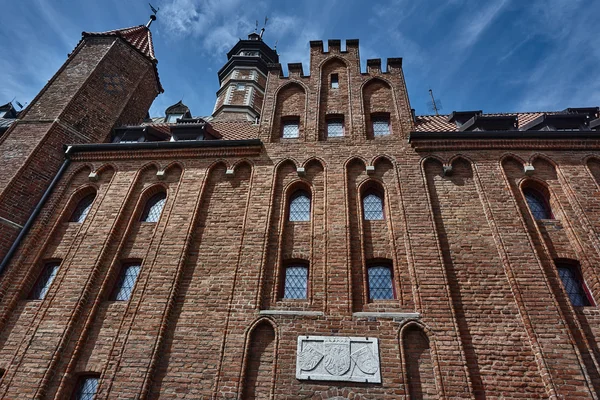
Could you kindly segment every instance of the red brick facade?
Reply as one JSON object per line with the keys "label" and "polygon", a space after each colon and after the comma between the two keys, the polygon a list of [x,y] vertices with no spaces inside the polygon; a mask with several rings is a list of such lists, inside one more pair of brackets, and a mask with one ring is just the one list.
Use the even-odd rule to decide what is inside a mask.
{"label": "red brick facade", "polygon": [[[600,299],[600,168],[600,142],[593,131],[504,138],[496,131],[457,137],[447,125],[447,136],[416,135],[437,118],[412,119],[400,58],[388,60],[384,73],[379,60],[368,60],[368,71],[361,74],[357,40],[348,41],[343,52],[339,41],[330,41],[327,53],[320,42],[311,42],[310,76],[293,63],[288,77],[281,75],[281,65],[270,63],[258,126],[235,113],[221,112],[211,124],[224,138],[208,145],[170,142],[158,147],[118,144],[74,148],[67,169],[0,281],[0,399],[68,399],[84,376],[98,377],[97,399],[265,399],[538,398],[591,399],[600,397],[598,338],[600,315],[594,299]],[[151,64],[119,39],[85,40],[20,121],[3,137],[0,149],[19,152],[21,165],[15,157],[1,161],[0,184],[3,216],[22,224],[53,173],[39,181],[27,175],[40,171],[40,159],[57,169],[63,158],[61,145],[107,141],[114,126],[138,124],[159,90]],[[296,375],[296,339],[305,335],[378,337],[382,384],[297,380]],[[567,261],[587,285],[590,306],[573,306],[556,267]],[[375,263],[391,267],[394,299],[370,300],[368,267]],[[284,299],[285,268],[293,262],[308,266],[307,299]],[[139,262],[141,269],[128,302],[111,300],[124,265]],[[535,220],[522,193],[532,187],[547,197],[553,218]],[[46,262],[61,262],[58,271],[43,300],[28,300]],[[289,221],[289,200],[299,189],[309,194],[311,204],[309,221]],[[139,221],[149,198],[162,191],[167,197],[158,222]],[[377,193],[383,201],[383,220],[365,220],[362,200],[369,193]],[[123,74],[124,90],[107,102],[101,76]],[[80,200],[93,192],[96,196],[83,223],[69,222]],[[292,117],[299,121],[299,138],[281,138],[282,120]],[[327,137],[327,121],[333,116],[343,119],[344,137]],[[375,135],[373,118],[388,118],[390,135]],[[69,80],[60,81],[76,63],[82,63]],[[332,74],[337,74],[339,87],[331,87]],[[13,238],[2,224],[6,244]]]}

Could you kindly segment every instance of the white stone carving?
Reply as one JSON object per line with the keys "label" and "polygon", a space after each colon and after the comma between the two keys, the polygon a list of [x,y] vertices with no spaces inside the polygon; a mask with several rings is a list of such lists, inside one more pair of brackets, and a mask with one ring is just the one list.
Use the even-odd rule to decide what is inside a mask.
{"label": "white stone carving", "polygon": [[381,383],[378,338],[360,337],[308,336],[299,336],[297,346],[296,379],[303,380],[343,381],[376,383]]}

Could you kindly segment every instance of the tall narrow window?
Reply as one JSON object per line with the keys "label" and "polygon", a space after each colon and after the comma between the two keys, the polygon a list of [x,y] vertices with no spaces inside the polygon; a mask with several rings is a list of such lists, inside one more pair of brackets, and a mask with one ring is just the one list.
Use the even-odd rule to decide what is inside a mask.
{"label": "tall narrow window", "polygon": [[334,89],[338,89],[339,87],[339,79],[338,74],[331,74],[331,88]]}
{"label": "tall narrow window", "polygon": [[384,220],[383,206],[383,202],[381,197],[379,194],[372,192],[367,192],[363,198],[363,211],[365,220]]}
{"label": "tall narrow window", "polygon": [[142,215],[141,221],[146,222],[158,222],[159,219],[166,200],[166,193],[160,192],[150,198],[147,202]]}
{"label": "tall narrow window", "polygon": [[562,264],[557,264],[558,271],[563,285],[573,306],[591,306],[591,301],[578,267],[574,265]]}
{"label": "tall narrow window", "polygon": [[343,137],[344,135],[344,122],[343,118],[339,117],[333,117],[327,119],[327,137]]}
{"label": "tall narrow window", "polygon": [[372,123],[373,133],[375,137],[380,136],[386,136],[390,134],[390,121],[388,116],[384,116],[378,115],[380,116],[372,116]]}
{"label": "tall narrow window", "polygon": [[95,399],[98,387],[98,376],[88,376],[81,376],[78,381],[74,398],[76,400],[93,400]]}
{"label": "tall narrow window", "polygon": [[310,212],[311,202],[309,194],[306,191],[300,190],[293,194],[290,201],[289,212],[289,221],[310,221]]}
{"label": "tall narrow window", "polygon": [[51,262],[44,265],[43,269],[33,289],[30,294],[29,299],[34,300],[43,300],[45,297],[58,271],[60,263],[56,262]]}
{"label": "tall narrow window", "polygon": [[368,268],[368,273],[369,295],[370,300],[394,299],[394,293],[391,267],[383,265],[376,265]]}
{"label": "tall narrow window", "polygon": [[298,138],[299,136],[299,120],[297,119],[287,119],[283,121],[282,133],[282,137],[285,138]]}
{"label": "tall narrow window", "polygon": [[130,264],[123,267],[117,283],[116,289],[113,295],[112,300],[121,301],[128,301],[130,298],[138,276],[140,271],[141,266],[138,264]]}
{"label": "tall narrow window", "polygon": [[69,221],[72,222],[83,223],[92,206],[93,202],[95,198],[95,193],[86,196],[80,200]]}
{"label": "tall narrow window", "polygon": [[549,204],[546,198],[543,194],[536,190],[531,188],[527,188],[523,190],[523,191],[528,205],[533,215],[536,220],[545,219],[553,219],[553,215],[550,208]]}
{"label": "tall narrow window", "polygon": [[290,265],[285,268],[285,277],[283,299],[307,299],[308,277],[308,267],[304,265]]}

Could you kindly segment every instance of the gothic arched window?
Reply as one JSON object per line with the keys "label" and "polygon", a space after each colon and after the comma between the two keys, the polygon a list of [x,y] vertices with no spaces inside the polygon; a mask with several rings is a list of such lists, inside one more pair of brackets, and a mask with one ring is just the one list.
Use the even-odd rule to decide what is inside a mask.
{"label": "gothic arched window", "polygon": [[536,220],[547,219],[553,219],[553,215],[548,201],[546,197],[542,193],[537,190],[530,188],[525,188],[523,192],[529,208],[531,212]]}
{"label": "gothic arched window", "polygon": [[579,266],[568,263],[561,262],[557,262],[556,265],[564,288],[573,306],[590,306],[592,302],[580,271]]}
{"label": "gothic arched window", "polygon": [[158,222],[159,219],[166,200],[166,193],[160,192],[150,198],[147,202],[144,209],[141,219],[142,222]]}
{"label": "gothic arched window", "polygon": [[86,196],[80,200],[69,221],[72,222],[83,223],[92,206],[93,202],[95,198],[95,192]]}
{"label": "gothic arched window", "polygon": [[384,220],[383,203],[382,197],[378,192],[370,191],[365,193],[363,197],[363,212],[365,220]]}
{"label": "gothic arched window", "polygon": [[297,190],[291,197],[289,207],[289,221],[310,221],[310,210],[311,204],[310,195],[306,191],[302,190]]}

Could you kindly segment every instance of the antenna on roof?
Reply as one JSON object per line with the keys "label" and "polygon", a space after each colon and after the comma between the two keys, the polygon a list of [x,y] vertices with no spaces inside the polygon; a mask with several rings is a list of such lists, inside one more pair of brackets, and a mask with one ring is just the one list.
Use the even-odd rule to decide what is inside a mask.
{"label": "antenna on roof", "polygon": [[277,48],[278,40],[277,39],[274,46],[274,50],[276,54],[277,52]]}
{"label": "antenna on roof", "polygon": [[261,40],[265,31],[266,26],[268,21],[268,17],[266,16],[265,15],[265,20],[263,28],[261,30],[260,35]]}
{"label": "antenna on roof", "polygon": [[258,20],[256,20],[255,27],[254,33],[255,32],[257,32],[258,28]]}
{"label": "antenna on roof", "polygon": [[442,103],[441,100],[436,100],[433,94],[433,93],[432,89],[429,89],[429,93],[431,98],[431,102],[427,102],[428,108],[431,112],[435,112],[436,117],[437,116],[439,115],[439,111],[443,109]]}
{"label": "antenna on roof", "polygon": [[152,12],[152,14],[150,17],[150,19],[146,25],[147,28],[150,28],[152,22],[156,20],[156,15],[160,9],[161,8],[156,8],[152,6],[153,5],[149,3],[150,8]]}

